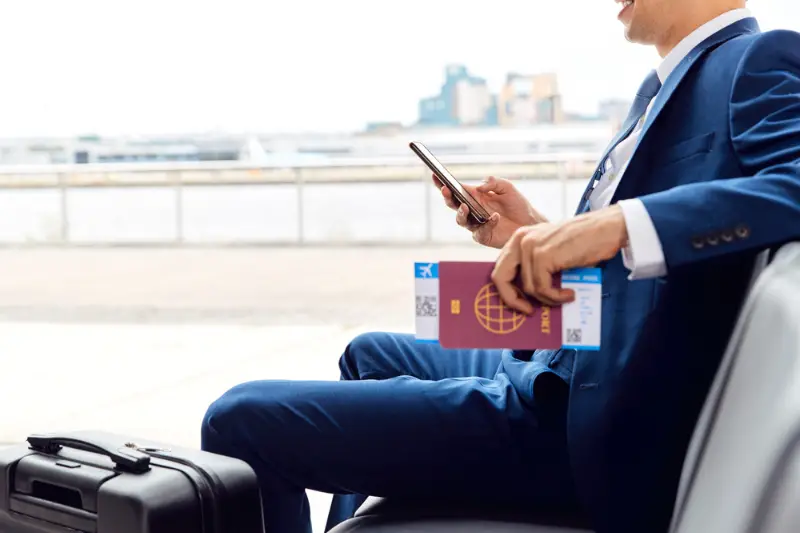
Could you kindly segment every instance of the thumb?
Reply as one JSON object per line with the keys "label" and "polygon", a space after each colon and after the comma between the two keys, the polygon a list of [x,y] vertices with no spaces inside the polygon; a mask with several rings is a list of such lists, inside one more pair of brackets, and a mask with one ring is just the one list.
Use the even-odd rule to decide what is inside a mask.
{"label": "thumb", "polygon": [[509,192],[513,189],[513,185],[510,181],[490,176],[476,188],[479,192],[484,193],[493,192],[497,194],[505,194]]}

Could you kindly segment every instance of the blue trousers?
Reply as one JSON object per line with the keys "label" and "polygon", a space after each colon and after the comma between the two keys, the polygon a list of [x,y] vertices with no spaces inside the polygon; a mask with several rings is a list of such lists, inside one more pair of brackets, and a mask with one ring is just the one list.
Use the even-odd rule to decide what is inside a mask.
{"label": "blue trousers", "polygon": [[309,505],[305,489],[335,494],[328,521],[328,529],[351,517],[366,496],[471,499],[569,510],[577,507],[567,453],[564,409],[543,411],[521,396],[503,371],[501,350],[446,350],[438,346],[416,343],[412,335],[375,333],[358,336],[348,345],[339,361],[341,381],[255,381],[236,386],[211,405],[202,423],[202,449],[241,459],[251,465],[259,478],[267,533],[310,533]]}

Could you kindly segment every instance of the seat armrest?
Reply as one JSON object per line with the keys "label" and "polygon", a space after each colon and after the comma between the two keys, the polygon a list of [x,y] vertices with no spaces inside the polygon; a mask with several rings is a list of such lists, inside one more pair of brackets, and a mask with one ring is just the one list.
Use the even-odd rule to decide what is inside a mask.
{"label": "seat armrest", "polygon": [[431,500],[422,500],[369,497],[356,512],[355,517],[385,520],[453,520],[462,521],[469,520],[514,523],[520,523],[532,525],[553,526],[559,528],[572,528],[576,531],[591,529],[588,520],[573,510],[537,509],[533,504],[522,509],[518,506],[505,506],[495,503],[467,502],[459,500],[445,501],[437,499]]}
{"label": "seat armrest", "polygon": [[386,499],[370,496],[358,509],[355,514],[356,517],[361,516],[379,514],[387,506]]}

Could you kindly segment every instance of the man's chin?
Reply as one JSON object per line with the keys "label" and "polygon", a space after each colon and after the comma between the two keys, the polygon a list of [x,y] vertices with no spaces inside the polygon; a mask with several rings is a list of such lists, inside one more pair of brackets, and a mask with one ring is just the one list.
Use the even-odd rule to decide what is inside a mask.
{"label": "man's chin", "polygon": [[643,39],[641,32],[638,32],[636,28],[631,25],[627,25],[629,26],[625,26],[624,31],[625,39],[629,42],[635,44],[648,44],[647,39]]}
{"label": "man's chin", "polygon": [[626,26],[624,29],[624,34],[625,38],[628,42],[632,43],[636,42],[632,39],[631,35],[630,28]]}

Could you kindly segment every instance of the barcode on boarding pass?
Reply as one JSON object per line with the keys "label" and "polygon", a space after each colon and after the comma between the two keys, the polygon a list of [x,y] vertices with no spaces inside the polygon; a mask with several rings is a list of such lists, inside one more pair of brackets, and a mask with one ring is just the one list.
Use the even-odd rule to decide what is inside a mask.
{"label": "barcode on boarding pass", "polygon": [[580,344],[583,342],[582,337],[583,337],[582,333],[582,329],[566,329],[566,339],[565,344]]}
{"label": "barcode on boarding pass", "polygon": [[416,295],[416,317],[438,317],[438,297],[431,295]]}

